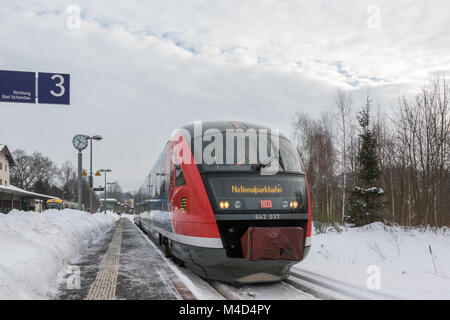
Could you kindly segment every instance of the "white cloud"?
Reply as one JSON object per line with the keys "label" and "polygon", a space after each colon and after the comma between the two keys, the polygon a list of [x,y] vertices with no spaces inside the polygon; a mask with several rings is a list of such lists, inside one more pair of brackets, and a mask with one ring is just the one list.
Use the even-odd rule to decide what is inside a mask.
{"label": "white cloud", "polygon": [[[125,189],[136,189],[172,131],[177,127],[195,120],[236,119],[265,124],[288,133],[292,116],[299,110],[316,114],[332,103],[332,96],[336,87],[352,88],[356,94],[370,90],[381,103],[391,106],[398,95],[409,91],[425,81],[433,72],[450,69],[447,54],[449,21],[446,17],[449,2],[440,0],[432,3],[422,1],[336,1],[332,3],[321,1],[131,1],[111,3],[104,1],[59,1],[41,0],[2,5],[0,35],[0,69],[60,72],[71,73],[72,107],[11,105],[1,104],[0,141],[29,151],[38,150],[61,162],[70,159],[75,163],[75,151],[69,142],[76,133],[101,134],[105,139],[95,145],[95,166],[111,167],[114,171],[110,178],[119,179]],[[67,30],[66,25],[66,7],[73,4],[80,5],[83,17],[80,30]],[[381,22],[379,31],[367,29],[368,5],[379,5]]]}

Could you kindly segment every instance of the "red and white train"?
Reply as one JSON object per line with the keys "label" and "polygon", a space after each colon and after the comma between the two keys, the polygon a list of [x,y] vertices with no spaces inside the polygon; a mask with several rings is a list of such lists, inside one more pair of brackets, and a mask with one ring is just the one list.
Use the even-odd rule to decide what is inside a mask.
{"label": "red and white train", "polygon": [[[288,139],[280,134],[274,134],[269,128],[241,122],[218,121],[187,125],[177,130],[165,146],[156,163],[135,197],[136,223],[160,245],[164,248],[165,252],[205,279],[237,283],[248,283],[278,281],[287,277],[291,267],[306,257],[309,251],[311,242],[311,211],[308,185],[298,152]],[[269,174],[262,172],[276,162],[276,171]],[[261,157],[262,148],[271,153],[270,157]],[[237,133],[243,134],[243,140],[239,141]],[[252,146],[257,152],[256,157],[251,150]]]}

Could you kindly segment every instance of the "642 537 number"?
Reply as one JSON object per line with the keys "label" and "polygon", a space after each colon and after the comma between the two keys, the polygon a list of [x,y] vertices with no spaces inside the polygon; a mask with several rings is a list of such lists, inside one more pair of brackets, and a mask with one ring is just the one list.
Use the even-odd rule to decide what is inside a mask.
{"label": "642 537 number", "polygon": [[274,213],[265,213],[261,214],[255,214],[255,219],[258,220],[276,220],[280,219],[280,214]]}

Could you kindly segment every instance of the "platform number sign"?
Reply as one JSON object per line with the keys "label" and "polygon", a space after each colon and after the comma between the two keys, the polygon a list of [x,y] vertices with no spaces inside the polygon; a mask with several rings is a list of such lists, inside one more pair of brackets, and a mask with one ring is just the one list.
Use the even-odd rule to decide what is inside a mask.
{"label": "platform number sign", "polygon": [[0,102],[30,103],[49,104],[70,105],[70,75],[61,73],[28,72],[0,70]]}
{"label": "platform number sign", "polygon": [[67,74],[38,73],[38,103],[55,104],[70,104],[70,76],[71,75]]}

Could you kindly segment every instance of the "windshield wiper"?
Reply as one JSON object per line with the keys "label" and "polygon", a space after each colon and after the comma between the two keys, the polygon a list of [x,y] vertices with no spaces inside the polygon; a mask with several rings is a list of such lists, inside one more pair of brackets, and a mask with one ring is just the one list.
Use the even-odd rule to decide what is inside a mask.
{"label": "windshield wiper", "polygon": [[285,171],[285,167],[281,156],[281,153],[279,153],[279,157],[278,159],[280,166],[283,171]]}
{"label": "windshield wiper", "polygon": [[269,164],[273,163],[272,162],[275,158],[275,156],[271,155],[273,156],[268,157],[264,160],[256,164],[253,164],[252,167],[255,171],[262,168],[267,167]]}

